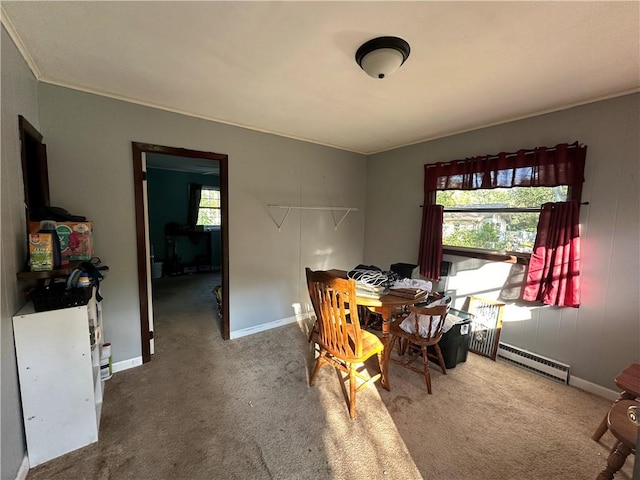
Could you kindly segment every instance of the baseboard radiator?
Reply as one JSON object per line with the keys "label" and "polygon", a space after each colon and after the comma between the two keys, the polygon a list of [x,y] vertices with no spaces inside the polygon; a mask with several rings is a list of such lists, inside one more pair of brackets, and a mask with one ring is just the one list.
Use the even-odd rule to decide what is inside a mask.
{"label": "baseboard radiator", "polygon": [[512,363],[552,379],[561,383],[568,384],[570,375],[570,366],[552,359],[547,358],[532,352],[510,345],[500,342],[497,354],[498,356]]}

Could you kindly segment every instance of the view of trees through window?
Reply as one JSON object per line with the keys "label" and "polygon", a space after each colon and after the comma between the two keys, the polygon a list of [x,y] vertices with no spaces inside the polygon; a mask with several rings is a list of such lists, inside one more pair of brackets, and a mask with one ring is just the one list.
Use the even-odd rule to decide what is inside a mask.
{"label": "view of trees through window", "polygon": [[540,206],[544,203],[566,201],[568,186],[558,187],[523,187],[476,190],[450,190],[437,192],[436,203],[444,206],[443,245],[477,248],[498,251],[531,253],[535,240]]}
{"label": "view of trees through window", "polygon": [[201,197],[199,207],[197,225],[208,226],[221,226],[221,221],[220,198],[220,193],[218,189],[203,187],[201,193]]}

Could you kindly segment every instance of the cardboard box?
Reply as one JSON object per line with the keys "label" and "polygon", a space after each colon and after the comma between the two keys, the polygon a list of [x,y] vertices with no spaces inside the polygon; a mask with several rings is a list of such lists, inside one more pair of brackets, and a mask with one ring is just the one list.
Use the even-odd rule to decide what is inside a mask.
{"label": "cardboard box", "polygon": [[57,222],[56,231],[60,240],[61,256],[62,260],[77,261],[88,261],[93,257],[92,236],[92,222]]}
{"label": "cardboard box", "polygon": [[[61,258],[62,262],[69,261],[88,261],[93,257],[92,234],[92,222],[56,222],[56,231],[60,240]],[[29,222],[29,233],[37,233],[40,228],[40,222]]]}
{"label": "cardboard box", "polygon": [[49,271],[53,270],[54,262],[53,244],[52,239],[52,234],[48,233],[33,233],[29,235],[29,262],[31,271]]}

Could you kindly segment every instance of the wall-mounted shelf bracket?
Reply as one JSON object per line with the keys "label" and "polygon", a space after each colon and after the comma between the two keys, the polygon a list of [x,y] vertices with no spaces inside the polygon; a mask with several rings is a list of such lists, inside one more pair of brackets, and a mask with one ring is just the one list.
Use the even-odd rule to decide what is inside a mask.
{"label": "wall-mounted shelf bracket", "polygon": [[359,210],[354,207],[336,207],[314,206],[303,206],[281,205],[273,204],[267,207],[272,208],[286,209],[287,211],[282,219],[279,224],[274,218],[274,223],[275,223],[279,231],[281,231],[281,228],[285,221],[291,210],[311,210],[338,211],[345,212],[337,223],[334,216],[334,222],[335,230],[338,230],[338,228],[350,212]]}

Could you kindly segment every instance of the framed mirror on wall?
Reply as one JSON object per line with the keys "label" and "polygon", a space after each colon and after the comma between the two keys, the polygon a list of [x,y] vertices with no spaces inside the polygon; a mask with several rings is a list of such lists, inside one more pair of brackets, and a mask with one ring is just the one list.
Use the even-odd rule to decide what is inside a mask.
{"label": "framed mirror on wall", "polygon": [[46,145],[42,143],[43,136],[21,115],[19,117],[19,133],[21,145],[21,157],[23,175],[27,230],[29,221],[39,220],[45,207],[50,207],[48,171]]}

